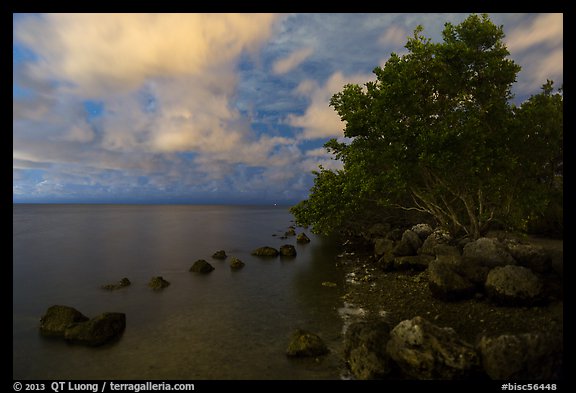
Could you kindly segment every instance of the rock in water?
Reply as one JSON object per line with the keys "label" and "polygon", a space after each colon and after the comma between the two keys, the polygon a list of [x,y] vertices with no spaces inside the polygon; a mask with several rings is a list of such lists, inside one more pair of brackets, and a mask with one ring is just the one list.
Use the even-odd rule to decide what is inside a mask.
{"label": "rock in water", "polygon": [[285,244],[287,245],[282,245],[279,250],[280,255],[282,256],[291,257],[295,257],[297,254],[295,247],[292,245]]}
{"label": "rock in water", "polygon": [[216,251],[212,256],[212,258],[217,259],[226,259],[227,257],[227,256],[224,250],[218,250],[220,251]]}
{"label": "rock in water", "polygon": [[261,247],[256,249],[252,251],[251,255],[266,257],[275,257],[279,255],[279,251],[276,249],[271,247],[265,246],[266,247]]}
{"label": "rock in water", "polygon": [[232,257],[230,263],[230,267],[235,270],[238,269],[240,269],[245,266],[245,263],[235,257]]}
{"label": "rock in water", "polygon": [[297,240],[296,238],[297,243],[305,244],[310,242],[310,240],[305,233],[300,233],[299,235],[298,233]]}
{"label": "rock in water", "polygon": [[326,345],[318,335],[304,330],[299,329],[293,333],[291,340],[286,352],[287,356],[294,357],[311,357],[320,356],[328,353],[329,351]]}
{"label": "rock in water", "polygon": [[124,313],[106,312],[87,321],[75,324],[67,328],[64,335],[65,339],[70,342],[92,346],[99,346],[117,338],[122,334],[126,326],[126,317]]}
{"label": "rock in water", "polygon": [[128,278],[124,277],[117,283],[107,284],[102,286],[103,289],[110,290],[115,290],[123,288],[127,286],[130,286],[131,284],[130,280]]}
{"label": "rock in water", "polygon": [[215,269],[212,265],[209,264],[206,260],[200,259],[195,262],[189,270],[191,272],[195,272],[204,274],[209,273]]}
{"label": "rock in water", "polygon": [[40,333],[45,336],[63,337],[67,328],[77,323],[86,321],[90,319],[77,310],[71,307],[60,305],[55,305],[50,307],[49,307],[45,315],[41,317],[40,324]]}
{"label": "rock in water", "polygon": [[149,281],[148,286],[153,289],[156,290],[160,290],[165,288],[171,284],[168,281],[164,280],[162,276],[156,276],[158,277],[154,277]]}

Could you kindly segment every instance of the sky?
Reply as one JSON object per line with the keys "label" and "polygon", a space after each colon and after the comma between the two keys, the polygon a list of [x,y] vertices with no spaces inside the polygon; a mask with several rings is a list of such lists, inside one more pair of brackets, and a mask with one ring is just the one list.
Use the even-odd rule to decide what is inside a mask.
{"label": "sky", "polygon": [[[331,170],[342,167],[322,146],[331,138],[343,138],[344,125],[328,102],[347,83],[363,84],[375,78],[372,69],[385,64],[391,53],[406,54],[404,46],[418,24],[424,27],[423,35],[438,43],[445,23],[460,24],[469,14],[408,13],[334,14],[93,14],[13,14],[13,203],[238,203],[293,204],[307,197],[319,164]],[[548,78],[559,88],[563,82],[563,14],[488,14],[493,23],[503,26],[509,57],[522,67],[513,88],[517,105],[539,91]]]}

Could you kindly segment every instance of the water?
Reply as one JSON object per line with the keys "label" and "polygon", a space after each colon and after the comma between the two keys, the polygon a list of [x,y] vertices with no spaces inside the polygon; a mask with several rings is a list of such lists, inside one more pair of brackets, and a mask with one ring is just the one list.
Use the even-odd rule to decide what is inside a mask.
{"label": "water", "polygon": [[[312,242],[306,245],[296,244],[294,236],[284,240],[279,238],[292,222],[287,207],[162,205],[13,205],[13,379],[169,379],[209,380],[250,379],[339,379],[341,374],[340,349],[342,323],[338,315],[343,278],[334,265],[336,247],[330,240],[317,237],[306,231]],[[68,305],[91,317],[107,311],[126,313],[127,328],[119,341],[99,348],[70,345],[60,339],[48,339],[38,335],[39,319],[52,304]],[[288,359],[285,354],[291,333],[297,328],[304,328],[320,335],[332,351],[320,361]],[[299,255],[292,259],[262,259],[249,254],[254,248],[267,245],[278,248],[281,244],[294,244]],[[196,259],[205,259],[217,269],[207,275],[200,275],[187,271]],[[157,293],[146,286],[152,276],[163,276],[172,285]],[[118,281],[127,276],[133,285],[116,291],[104,291],[100,286]],[[232,272],[228,264],[232,255],[247,263],[243,269]],[[222,248],[229,255],[225,261],[212,259],[211,255]],[[337,282],[336,288],[320,285],[325,281]]]}

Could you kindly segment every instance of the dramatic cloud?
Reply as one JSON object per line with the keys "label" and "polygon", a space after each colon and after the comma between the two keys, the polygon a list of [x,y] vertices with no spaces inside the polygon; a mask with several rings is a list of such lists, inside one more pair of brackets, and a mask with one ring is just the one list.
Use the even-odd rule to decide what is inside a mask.
{"label": "dramatic cloud", "polygon": [[343,136],[344,123],[340,119],[337,113],[328,104],[333,95],[342,90],[344,85],[353,83],[363,85],[368,81],[374,79],[374,75],[370,74],[362,74],[349,76],[345,76],[341,73],[337,72],[330,76],[324,85],[320,86],[315,81],[305,80],[296,88],[295,93],[304,95],[310,99],[310,103],[303,115],[296,115],[290,114],[287,118],[287,123],[294,127],[301,127],[303,130],[300,136],[303,139],[314,139]]}
{"label": "dramatic cloud", "polygon": [[[433,41],[440,42],[444,22],[461,23],[468,14],[212,14],[14,14],[13,24],[13,200],[41,198],[87,200],[123,198],[141,200],[191,200],[223,197],[250,200],[297,200],[305,198],[312,183],[310,172],[321,166],[337,170],[343,165],[321,147],[328,138],[342,138],[344,125],[328,101],[348,83],[363,85],[374,78],[373,67],[384,64],[392,52],[404,54],[407,39],[419,23]],[[511,58],[523,67],[516,89],[523,98],[538,91],[547,78],[561,84],[563,77],[563,23],[561,14],[493,14],[494,22],[505,26]]]}
{"label": "dramatic cloud", "polygon": [[274,63],[273,68],[273,72],[276,74],[284,74],[290,71],[295,68],[299,65],[310,56],[313,52],[313,48],[303,48],[296,51],[289,55],[288,57],[281,59]]}

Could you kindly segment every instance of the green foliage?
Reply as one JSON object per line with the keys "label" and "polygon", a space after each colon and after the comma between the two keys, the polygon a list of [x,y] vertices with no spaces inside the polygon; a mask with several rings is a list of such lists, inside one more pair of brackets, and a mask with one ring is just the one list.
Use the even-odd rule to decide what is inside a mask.
{"label": "green foliage", "polygon": [[376,81],[368,82],[363,86],[348,84],[329,101],[346,125],[344,133],[352,142],[330,141],[324,146],[344,163],[344,169],[336,172],[322,169],[318,172],[309,198],[291,209],[298,222],[312,225],[317,232],[332,232],[363,218],[386,212],[391,208],[426,213],[455,235],[463,233],[476,238],[484,234],[494,222],[517,228],[526,227],[527,222],[550,207],[550,200],[558,201],[562,171],[562,94],[552,94],[552,82],[544,85],[543,93],[533,97],[518,108],[510,104],[512,86],[521,67],[506,57],[510,54],[502,42],[504,35],[502,27],[495,26],[486,15],[471,15],[459,25],[445,24],[442,43],[433,43],[422,35],[423,27],[418,27],[405,45],[409,52],[401,57],[393,53],[383,68],[375,67]]}

